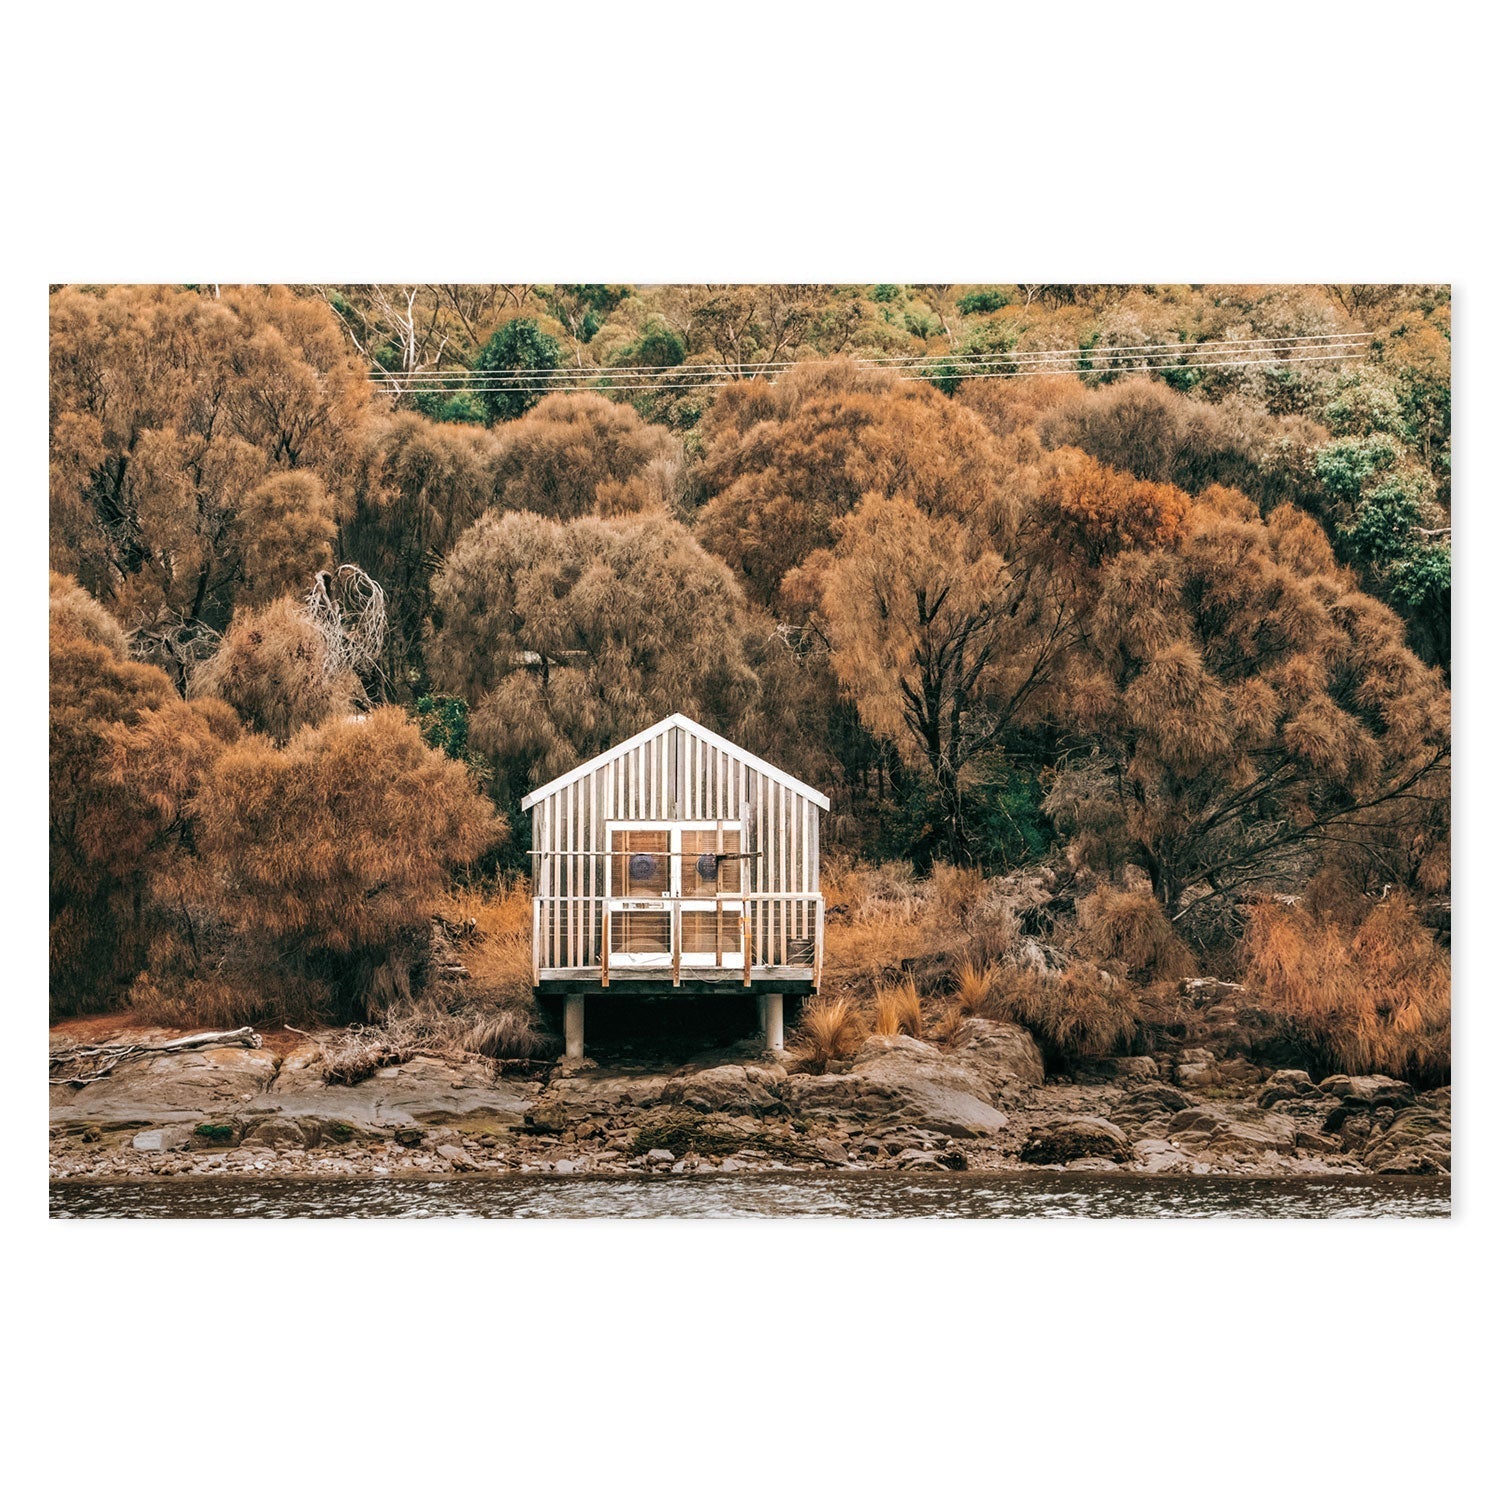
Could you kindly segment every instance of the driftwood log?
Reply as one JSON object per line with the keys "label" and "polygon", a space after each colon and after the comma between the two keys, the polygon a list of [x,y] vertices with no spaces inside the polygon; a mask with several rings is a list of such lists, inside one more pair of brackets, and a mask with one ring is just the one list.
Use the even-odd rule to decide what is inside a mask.
{"label": "driftwood log", "polygon": [[201,1033],[165,1042],[127,1042],[65,1048],[49,1053],[49,1074],[71,1067],[93,1067],[94,1071],[80,1073],[66,1080],[76,1087],[109,1075],[119,1063],[144,1055],[183,1052],[207,1047],[236,1046],[259,1049],[263,1039],[249,1025],[234,1030]]}

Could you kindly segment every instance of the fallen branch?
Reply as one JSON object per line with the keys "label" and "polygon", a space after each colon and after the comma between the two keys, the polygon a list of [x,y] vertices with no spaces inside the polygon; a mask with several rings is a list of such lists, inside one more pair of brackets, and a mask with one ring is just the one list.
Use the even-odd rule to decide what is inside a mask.
{"label": "fallen branch", "polygon": [[239,1045],[248,1048],[260,1048],[263,1039],[248,1025],[234,1030],[202,1033],[164,1042],[129,1042],[67,1048],[49,1053],[49,1074],[69,1065],[96,1062],[101,1065],[95,1071],[66,1080],[76,1086],[105,1077],[121,1062],[145,1055],[175,1053],[207,1047]]}

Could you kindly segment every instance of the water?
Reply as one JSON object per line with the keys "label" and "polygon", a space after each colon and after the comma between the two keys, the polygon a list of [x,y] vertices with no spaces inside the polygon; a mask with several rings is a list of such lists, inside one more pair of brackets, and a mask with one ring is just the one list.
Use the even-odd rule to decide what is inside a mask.
{"label": "water", "polygon": [[1449,1181],[1444,1178],[1251,1178],[1088,1176],[1073,1173],[859,1174],[780,1174],[631,1178],[526,1176],[437,1179],[153,1179],[123,1183],[63,1182],[50,1185],[50,1215],[60,1218],[657,1218],[829,1217],[886,1218],[1441,1218],[1451,1213]]}

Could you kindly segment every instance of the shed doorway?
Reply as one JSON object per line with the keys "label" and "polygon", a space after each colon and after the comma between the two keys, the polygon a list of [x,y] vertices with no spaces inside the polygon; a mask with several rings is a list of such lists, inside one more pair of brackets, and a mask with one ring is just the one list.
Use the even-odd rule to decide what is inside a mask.
{"label": "shed doorway", "polygon": [[605,900],[608,961],[611,969],[663,968],[676,961],[685,967],[739,969],[744,965],[744,903],[724,898],[749,890],[741,824],[722,821],[612,822],[606,824]]}

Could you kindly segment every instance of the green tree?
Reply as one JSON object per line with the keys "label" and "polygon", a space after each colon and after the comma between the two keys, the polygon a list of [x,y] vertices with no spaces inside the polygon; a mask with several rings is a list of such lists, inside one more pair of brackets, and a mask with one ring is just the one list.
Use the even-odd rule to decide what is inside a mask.
{"label": "green tree", "polygon": [[561,361],[562,349],[556,340],[540,329],[534,319],[515,318],[503,325],[492,335],[478,358],[475,368],[491,377],[482,393],[482,399],[492,421],[509,421],[521,416],[537,402],[542,392],[527,387],[546,384],[539,380],[527,381],[526,374],[556,369]]}

